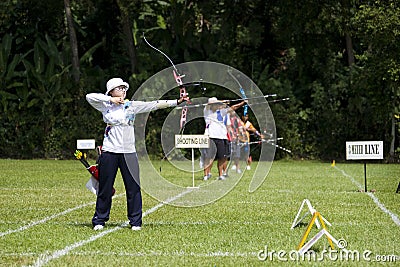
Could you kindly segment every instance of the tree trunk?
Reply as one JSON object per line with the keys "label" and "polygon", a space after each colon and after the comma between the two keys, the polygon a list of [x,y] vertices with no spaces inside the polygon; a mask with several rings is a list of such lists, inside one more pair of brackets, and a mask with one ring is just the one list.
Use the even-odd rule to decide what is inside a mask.
{"label": "tree trunk", "polygon": [[130,18],[124,13],[126,12],[122,12],[122,16],[123,30],[125,38],[125,42],[128,50],[130,62],[131,64],[131,72],[133,73],[137,73],[137,65],[136,48],[134,42],[132,30],[132,24]]}
{"label": "tree trunk", "polygon": [[346,47],[348,59],[348,65],[351,66],[355,63],[355,60],[353,50],[353,46],[351,37],[349,33],[346,33]]}
{"label": "tree trunk", "polygon": [[128,9],[123,5],[123,1],[118,0],[116,1],[120,10],[121,16],[121,21],[123,30],[124,40],[127,48],[131,66],[131,72],[133,73],[137,73],[137,64],[136,49],[133,37],[132,28],[132,23],[130,19]]}
{"label": "tree trunk", "polygon": [[66,15],[67,24],[69,32],[71,51],[72,49],[72,71],[74,79],[75,82],[79,82],[80,76],[80,66],[79,61],[78,46],[76,34],[73,21],[72,14],[70,6],[70,0],[64,0],[65,11]]}
{"label": "tree trunk", "polygon": [[389,154],[390,156],[390,160],[394,160],[395,152],[395,143],[396,131],[395,133],[396,127],[395,128],[396,124],[395,118],[396,117],[392,116],[391,123],[391,141]]}
{"label": "tree trunk", "polygon": [[349,26],[346,26],[350,23],[352,16],[352,12],[351,12],[355,7],[351,0],[344,0],[343,3],[343,17],[345,25],[346,25],[344,29],[345,33],[346,48],[347,52],[348,65],[351,67],[355,62],[352,40],[351,36],[351,32]]}

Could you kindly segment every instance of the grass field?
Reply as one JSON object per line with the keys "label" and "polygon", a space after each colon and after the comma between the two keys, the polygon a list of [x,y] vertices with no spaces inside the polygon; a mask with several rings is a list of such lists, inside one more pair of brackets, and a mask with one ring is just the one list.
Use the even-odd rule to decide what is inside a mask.
{"label": "grass field", "polygon": [[[267,178],[257,191],[248,194],[248,187],[255,164],[251,170],[246,172],[234,189],[221,199],[211,204],[193,208],[184,208],[161,204],[150,196],[143,194],[144,224],[141,231],[135,232],[126,227],[126,207],[122,180],[119,175],[116,182],[117,196],[114,197],[110,220],[102,232],[92,231],[91,220],[95,205],[95,196],[84,187],[89,175],[77,161],[26,160],[0,160],[0,215],[0,266],[7,266],[247,266],[293,265],[306,266],[365,266],[398,265],[400,261],[400,194],[395,193],[400,177],[400,165],[367,164],[368,189],[376,189],[374,193],[357,192],[364,187],[363,164],[332,164],[312,161],[275,161]],[[347,243],[346,249],[360,253],[360,259],[341,259],[337,245],[330,257],[324,253],[329,247],[328,238],[322,237],[310,248],[317,254],[316,258],[295,259],[295,251],[312,216],[307,215],[298,227],[290,229],[303,199],[307,199],[332,225],[327,227],[327,231],[336,239]],[[182,183],[182,175],[166,164],[163,171],[170,181],[177,179]],[[314,225],[307,240],[320,231]],[[196,181],[201,183],[201,174],[197,173]],[[146,173],[142,170],[142,180],[146,178]],[[190,175],[185,174],[190,185]]]}

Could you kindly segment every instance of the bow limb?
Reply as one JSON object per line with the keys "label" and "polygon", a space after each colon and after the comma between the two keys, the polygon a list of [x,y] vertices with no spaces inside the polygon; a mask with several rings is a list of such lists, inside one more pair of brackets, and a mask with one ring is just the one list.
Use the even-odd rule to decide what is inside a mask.
{"label": "bow limb", "polygon": [[[229,75],[232,77],[239,86],[239,88],[241,95],[243,99],[247,99],[247,97],[244,90],[242,86],[236,77],[232,74],[230,70],[228,70]],[[244,108],[243,115],[246,116],[248,112],[248,105],[247,102],[244,106]]]}
{"label": "bow limb", "polygon": [[[187,94],[185,86],[183,84],[182,79],[184,75],[179,74],[179,72],[175,65],[168,55],[164,53],[164,52],[150,44],[145,37],[143,32],[143,38],[147,45],[148,45],[155,50],[163,55],[171,64],[174,70],[173,71],[174,78],[178,85],[180,89],[180,98],[187,98]],[[182,110],[180,121],[180,132],[182,132],[186,123],[187,109],[187,107],[183,107]],[[190,104],[190,101],[187,102]]]}
{"label": "bow limb", "polygon": [[149,46],[153,49],[162,54],[171,64],[176,72],[178,72],[178,71],[174,63],[173,62],[164,52],[150,44],[147,40],[143,32],[143,38],[147,45]]}
{"label": "bow limb", "polygon": [[[187,92],[185,86],[183,85],[182,78],[185,76],[183,75],[179,75],[179,74],[176,69],[175,71],[174,69],[173,74],[175,79],[180,89],[180,98],[187,98]],[[183,106],[182,109],[180,121],[180,131],[182,132],[185,126],[186,122],[187,113],[188,109],[187,106]],[[190,103],[192,102],[188,101],[189,104],[192,104]]]}

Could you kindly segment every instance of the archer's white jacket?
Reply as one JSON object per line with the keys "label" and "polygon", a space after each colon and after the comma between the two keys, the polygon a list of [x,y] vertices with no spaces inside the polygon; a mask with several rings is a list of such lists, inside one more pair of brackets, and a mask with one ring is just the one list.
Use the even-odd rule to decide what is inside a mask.
{"label": "archer's white jacket", "polygon": [[117,153],[131,153],[136,152],[135,143],[135,137],[133,123],[135,118],[135,114],[144,113],[159,109],[177,106],[177,100],[161,100],[148,102],[136,101],[125,101],[125,104],[118,105],[111,102],[111,96],[106,95],[99,93],[91,93],[86,95],[86,98],[90,105],[102,113],[104,122],[107,124],[104,135],[102,150],[105,151]]}
{"label": "archer's white jacket", "polygon": [[206,124],[206,134],[207,132],[210,138],[221,139],[228,139],[227,133],[227,125],[231,125],[231,124],[228,113],[228,108],[218,109],[218,110],[214,112],[211,110],[206,106],[203,111]]}

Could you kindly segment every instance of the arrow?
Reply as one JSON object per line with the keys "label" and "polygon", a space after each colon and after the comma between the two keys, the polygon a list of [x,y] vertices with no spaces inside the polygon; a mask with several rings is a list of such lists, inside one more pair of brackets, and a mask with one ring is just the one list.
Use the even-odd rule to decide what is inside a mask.
{"label": "arrow", "polygon": [[[230,100],[220,100],[220,102],[229,104],[227,103],[238,101],[243,101],[252,99],[263,98],[273,97],[277,95],[275,94],[270,94],[272,95],[267,95],[252,97],[245,98],[241,98]],[[182,109],[183,107],[192,108],[206,106],[211,104],[205,103],[200,103],[202,104],[187,105],[180,107],[176,107],[176,109]],[[268,101],[268,103],[271,102],[278,102],[274,100],[271,101]],[[288,100],[289,98],[285,99],[283,100]],[[254,103],[257,104],[262,104],[260,103]],[[251,104],[249,105],[253,105],[255,104]],[[278,101],[283,101],[281,100],[280,100]]]}

